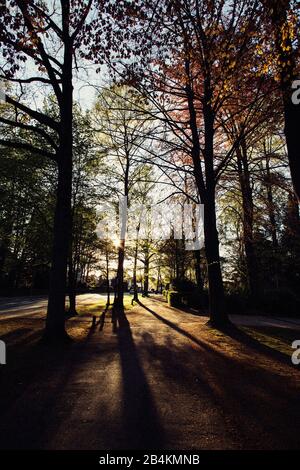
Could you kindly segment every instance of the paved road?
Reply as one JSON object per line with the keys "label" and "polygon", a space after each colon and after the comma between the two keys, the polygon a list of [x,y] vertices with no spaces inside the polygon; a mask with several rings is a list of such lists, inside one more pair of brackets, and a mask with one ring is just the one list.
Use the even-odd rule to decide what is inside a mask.
{"label": "paved road", "polygon": [[278,328],[283,329],[287,329],[300,330],[300,319],[284,317],[278,317],[258,316],[236,315],[229,315],[233,323],[244,326],[255,326],[260,327],[265,326]]}
{"label": "paved road", "polygon": [[[5,319],[14,318],[19,316],[24,317],[41,317],[45,315],[47,303],[47,296],[23,297],[0,297],[0,320]],[[281,317],[253,316],[239,315],[231,315],[230,317],[233,322],[238,325],[249,326],[266,326],[279,328],[300,330],[300,319]],[[106,299],[106,294],[93,294],[89,293],[76,296],[78,305],[82,305],[93,304]]]}
{"label": "paved road", "polygon": [[[82,322],[75,318],[67,322],[69,333],[82,339],[64,349],[28,348],[28,339],[17,338],[20,346],[9,346],[15,337],[7,333],[8,363],[0,370],[3,374],[0,384],[0,448],[69,449],[221,449],[300,449],[300,375],[298,370],[270,354],[244,342],[205,327],[206,318],[173,309],[154,299],[143,299],[144,306],[136,306],[126,314],[129,324],[114,332],[108,315],[103,328],[91,327],[91,322]],[[25,317],[20,335],[27,335],[44,325],[40,319]],[[18,321],[12,320],[15,327],[20,328]]]}
{"label": "paved road", "polygon": [[[46,312],[47,302],[47,296],[36,296],[32,297],[28,296],[23,296],[21,297],[0,297],[0,319],[6,319],[18,317],[40,317],[44,316]],[[106,299],[106,294],[83,294],[77,296],[78,305],[92,304]]]}

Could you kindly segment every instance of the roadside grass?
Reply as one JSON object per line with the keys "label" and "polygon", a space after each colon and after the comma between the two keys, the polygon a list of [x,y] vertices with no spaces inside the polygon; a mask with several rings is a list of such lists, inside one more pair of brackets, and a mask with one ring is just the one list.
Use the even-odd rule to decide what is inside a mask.
{"label": "roadside grass", "polygon": [[[42,335],[45,323],[45,319],[42,315],[31,318],[29,317],[22,317],[6,319],[0,319],[0,339],[2,339],[8,344],[8,353],[15,351],[15,347],[19,346],[23,348],[30,346],[38,342]],[[70,318],[66,322],[66,327],[70,335],[75,341],[83,339],[89,331],[93,316],[100,317],[105,309],[106,303],[106,297],[100,297],[95,302],[80,304],[77,307],[78,316]],[[132,309],[131,301],[132,297],[131,295],[124,295],[124,305],[126,313]],[[108,315],[109,317],[112,306],[112,304],[108,310]]]}
{"label": "roadside grass", "polygon": [[[253,327],[239,326],[239,329],[255,340],[259,343],[281,353],[290,358],[294,350],[292,347],[293,340],[300,339],[300,331],[275,327]],[[212,343],[222,345],[223,349],[226,344],[226,352],[232,355],[236,353],[235,347],[226,333],[210,327],[203,326],[206,336]]]}
{"label": "roadside grass", "polygon": [[[78,315],[82,317],[85,316],[101,316],[104,310],[105,310],[107,299],[103,297],[104,298],[101,297],[95,302],[84,304],[78,305],[77,310]],[[124,295],[124,305],[125,311],[129,311],[133,307],[131,304],[132,295]],[[111,299],[111,303],[107,310],[109,312],[111,312],[113,299]]]}
{"label": "roadside grass", "polygon": [[[279,352],[290,358],[295,350],[292,347],[292,343],[296,340],[300,339],[300,331],[292,328],[283,328],[271,326],[239,326],[238,328],[256,341],[269,348]],[[216,329],[209,327],[207,331],[208,337],[210,336],[211,340],[216,344],[225,342],[229,348],[228,336],[224,333]],[[163,297],[157,299],[164,304],[168,301]],[[191,308],[189,313],[193,313]],[[179,307],[178,310],[182,310]]]}
{"label": "roadside grass", "polygon": [[292,347],[293,340],[300,339],[300,331],[290,329],[286,329],[274,327],[241,327],[247,334],[261,343],[290,357],[294,351]]}

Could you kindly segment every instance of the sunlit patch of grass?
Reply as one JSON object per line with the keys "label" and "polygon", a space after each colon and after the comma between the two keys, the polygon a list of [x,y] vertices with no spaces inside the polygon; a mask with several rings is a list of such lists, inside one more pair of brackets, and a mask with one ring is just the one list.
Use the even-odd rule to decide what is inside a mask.
{"label": "sunlit patch of grass", "polygon": [[[296,340],[297,333],[292,330],[285,330],[277,328],[271,327],[241,327],[242,331],[243,330],[250,336],[261,343],[290,357],[293,351],[291,345],[295,338]],[[300,338],[300,331],[298,335]]]}
{"label": "sunlit patch of grass", "polygon": [[[83,316],[101,316],[106,307],[107,300],[103,297],[100,298],[96,300],[98,301],[88,304],[84,304],[78,305],[77,310],[78,315]],[[125,311],[129,311],[132,307],[131,302],[132,296],[126,295],[124,297],[124,307]],[[112,304],[111,304],[108,309],[109,312],[112,308]],[[113,299],[110,301],[113,302]]]}
{"label": "sunlit patch of grass", "polygon": [[125,295],[127,296],[124,296],[124,307],[126,311],[131,310],[133,307],[131,303],[132,299],[133,296],[129,295]]}
{"label": "sunlit patch of grass", "polygon": [[83,305],[79,305],[76,310],[77,310],[78,315],[83,316],[91,315],[94,316],[100,316],[105,308],[106,304],[105,300],[104,302],[98,302],[93,304]]}
{"label": "sunlit patch of grass", "polygon": [[90,330],[92,323],[91,321],[85,322],[71,321],[67,323],[66,328],[69,335],[72,339],[74,341],[85,341]]}
{"label": "sunlit patch of grass", "polygon": [[[247,335],[263,345],[290,357],[294,350],[292,349],[291,345],[294,340],[300,338],[300,332],[298,333],[294,330],[271,327],[253,327],[239,326],[240,330],[247,334]],[[216,329],[203,325],[203,329],[205,333],[205,337],[208,341],[217,346],[221,346],[223,350],[226,350],[226,353],[232,354],[236,354],[235,341],[232,342],[226,334]]]}

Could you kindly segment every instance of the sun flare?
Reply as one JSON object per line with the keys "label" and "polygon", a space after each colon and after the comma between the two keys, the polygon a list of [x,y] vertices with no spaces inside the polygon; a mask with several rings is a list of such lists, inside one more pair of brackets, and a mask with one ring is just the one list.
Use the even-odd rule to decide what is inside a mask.
{"label": "sun flare", "polygon": [[113,244],[115,247],[115,248],[119,248],[120,246],[120,240],[117,236],[113,236],[111,239]]}

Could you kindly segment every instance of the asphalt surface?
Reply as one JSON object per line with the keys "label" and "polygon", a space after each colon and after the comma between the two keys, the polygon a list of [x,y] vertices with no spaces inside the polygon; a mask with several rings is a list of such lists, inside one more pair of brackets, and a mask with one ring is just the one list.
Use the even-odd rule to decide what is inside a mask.
{"label": "asphalt surface", "polygon": [[[62,349],[41,349],[38,345],[25,349],[28,340],[21,335],[34,335],[43,325],[45,299],[6,300],[1,303],[0,326],[10,322],[16,330],[4,336],[8,346],[8,362],[0,371],[0,448],[32,449],[92,449],[96,450],[133,449],[300,449],[300,371],[268,352],[238,339],[229,337],[210,329],[205,325],[207,318],[170,308],[157,299],[142,299],[143,304],[132,309],[127,314],[128,324],[114,332],[109,314],[101,330],[98,324],[92,328],[90,318],[74,318],[67,322],[69,334],[80,333],[82,340]],[[98,298],[89,294],[78,297],[80,302],[90,302]],[[19,354],[10,344],[19,344]],[[18,326],[23,315],[22,327]]]}
{"label": "asphalt surface", "polygon": [[[0,320],[18,317],[27,317],[36,316],[42,317],[46,314],[47,300],[47,296],[37,296],[33,297],[25,296],[23,297],[0,297]],[[292,329],[300,330],[300,319],[284,317],[252,316],[242,315],[229,315],[232,322],[238,325],[249,326],[263,326]],[[87,305],[97,303],[101,299],[106,300],[106,294],[88,294],[77,295],[77,305]]]}

